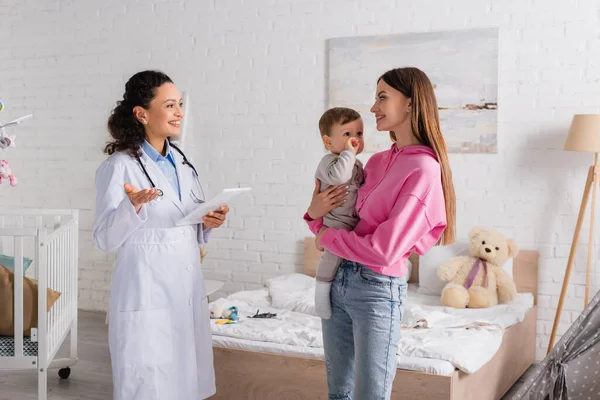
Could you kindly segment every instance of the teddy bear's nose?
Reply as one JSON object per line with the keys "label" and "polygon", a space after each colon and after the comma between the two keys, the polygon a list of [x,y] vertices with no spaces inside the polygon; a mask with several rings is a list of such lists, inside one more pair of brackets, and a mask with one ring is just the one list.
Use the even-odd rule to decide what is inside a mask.
{"label": "teddy bear's nose", "polygon": [[490,253],[491,251],[491,249],[486,247],[485,249],[486,253]]}

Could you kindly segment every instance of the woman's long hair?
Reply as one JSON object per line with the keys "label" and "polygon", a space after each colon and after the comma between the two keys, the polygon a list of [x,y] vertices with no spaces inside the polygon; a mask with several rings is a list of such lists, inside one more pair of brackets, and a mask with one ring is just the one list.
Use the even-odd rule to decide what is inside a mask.
{"label": "woman's long hair", "polygon": [[147,70],[137,73],[130,78],[126,84],[123,99],[117,102],[117,106],[113,109],[108,120],[108,129],[113,139],[105,147],[104,152],[109,155],[115,152],[124,151],[135,157],[139,154],[139,150],[145,139],[145,130],[143,124],[135,118],[133,111],[134,107],[139,106],[148,109],[156,93],[156,89],[165,83],[173,81],[165,74],[158,71]]}
{"label": "woman's long hair", "polygon": [[[411,127],[413,134],[420,143],[431,148],[435,153],[441,168],[441,178],[444,196],[447,225],[442,237],[443,244],[452,244],[455,240],[455,221],[456,217],[455,194],[452,178],[452,174],[449,164],[446,143],[443,137],[440,127],[437,102],[432,84],[426,74],[417,68],[411,67],[392,69],[383,74],[379,79],[383,79],[386,84],[399,91],[408,98],[412,99]],[[390,131],[390,138],[395,142],[396,138],[394,133]]]}

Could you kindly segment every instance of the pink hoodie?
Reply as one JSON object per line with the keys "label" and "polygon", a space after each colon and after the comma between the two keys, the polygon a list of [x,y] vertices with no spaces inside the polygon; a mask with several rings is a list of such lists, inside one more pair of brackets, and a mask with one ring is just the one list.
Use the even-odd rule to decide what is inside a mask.
{"label": "pink hoodie", "polygon": [[[441,170],[434,152],[428,146],[412,145],[398,149],[394,143],[390,149],[373,155],[365,166],[365,184],[359,189],[356,207],[360,220],[353,231],[348,231],[330,228],[325,231],[321,240],[322,246],[338,256],[360,263],[383,275],[399,277],[406,273],[406,261],[412,250],[423,256],[440,238],[446,226],[446,218],[444,198],[441,182]],[[317,234],[323,224],[322,219],[312,220],[306,213],[304,217],[312,232]]]}

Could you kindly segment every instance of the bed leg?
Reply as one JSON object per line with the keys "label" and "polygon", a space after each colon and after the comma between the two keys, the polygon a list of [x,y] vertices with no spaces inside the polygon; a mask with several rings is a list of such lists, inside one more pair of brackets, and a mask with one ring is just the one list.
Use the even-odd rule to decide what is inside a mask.
{"label": "bed leg", "polygon": [[38,400],[47,400],[47,369],[45,368],[38,368]]}

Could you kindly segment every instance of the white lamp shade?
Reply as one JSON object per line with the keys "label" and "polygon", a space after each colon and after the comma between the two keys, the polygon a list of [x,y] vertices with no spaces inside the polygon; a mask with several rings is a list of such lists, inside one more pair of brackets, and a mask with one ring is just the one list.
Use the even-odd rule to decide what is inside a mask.
{"label": "white lamp shade", "polygon": [[571,151],[578,151],[585,152],[600,153],[600,115],[594,114],[578,114],[573,117],[569,130],[567,138],[564,145],[564,150]]}

